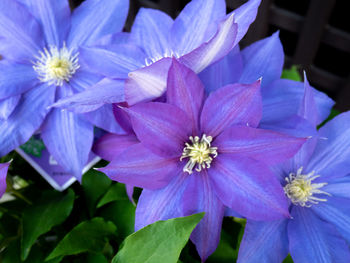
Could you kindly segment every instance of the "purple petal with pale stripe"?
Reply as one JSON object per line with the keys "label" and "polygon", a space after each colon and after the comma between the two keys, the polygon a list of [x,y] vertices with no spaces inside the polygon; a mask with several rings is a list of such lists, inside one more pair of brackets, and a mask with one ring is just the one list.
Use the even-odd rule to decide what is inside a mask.
{"label": "purple petal with pale stripe", "polygon": [[125,93],[126,101],[129,105],[133,105],[137,103],[146,101],[150,101],[161,96],[165,92],[166,88],[166,84],[168,73],[169,68],[171,64],[171,58],[164,58],[146,67],[144,67],[130,73],[129,74],[125,84]]}
{"label": "purple petal with pale stripe", "polygon": [[197,48],[192,51],[181,57],[180,56],[180,61],[197,73],[201,72],[203,70],[208,66],[213,63],[214,63],[222,58],[230,52],[234,46],[234,42],[236,38],[237,28],[237,24],[233,22],[235,21],[232,15],[225,19],[219,24],[218,29],[216,33],[209,41],[202,44]]}
{"label": "purple petal with pale stripe", "polygon": [[183,173],[182,170],[178,170],[178,172],[173,174],[174,176],[170,183],[164,187],[158,190],[152,190],[144,189],[138,201],[136,210],[135,223],[135,231],[136,231],[148,225],[160,220],[166,220],[172,218],[179,217],[183,216],[182,205],[183,207],[183,193],[187,186],[188,182],[188,175]]}
{"label": "purple petal with pale stripe", "polygon": [[308,208],[294,206],[292,212],[293,219],[289,221],[288,227],[289,245],[290,253],[294,262],[306,263],[313,262],[317,263],[326,262],[331,262],[344,263],[348,262],[350,257],[349,248],[344,239],[341,237],[336,228],[327,222],[322,220],[317,216]]}
{"label": "purple petal with pale stripe", "polygon": [[[91,124],[80,116],[69,111],[54,108],[47,117],[42,128],[42,137],[44,142],[50,153],[53,157],[65,170],[73,175],[80,181],[81,179],[83,169],[87,162],[89,154],[91,150],[93,139],[93,125]],[[73,94],[72,90],[68,85],[64,85],[57,90],[57,95],[59,99]]]}
{"label": "purple petal with pale stripe", "polygon": [[6,183],[6,179],[7,173],[10,163],[11,162],[6,162],[8,163],[0,163],[0,199],[4,193],[5,193],[7,185]]}
{"label": "purple petal with pale stripe", "polygon": [[34,87],[40,83],[35,72],[33,69],[32,65],[20,64],[14,63],[10,63],[4,60],[0,62],[0,73],[1,71],[0,78],[0,99],[3,99],[18,95]]}
{"label": "purple petal with pale stripe", "polygon": [[282,44],[279,38],[279,32],[272,34],[272,36],[256,42],[246,48],[241,52],[243,60],[243,70],[239,83],[251,83],[257,79],[262,77],[262,87],[267,85],[273,81],[280,78],[282,72],[284,61],[284,54]]}
{"label": "purple petal with pale stripe", "polygon": [[140,8],[137,14],[134,22],[132,28],[131,35],[131,39],[144,49],[148,57],[152,58],[156,58],[164,55],[170,53],[169,47],[170,47],[168,38],[173,22],[172,18],[165,13],[158,10],[145,8]]}
{"label": "purple petal with pale stripe", "polygon": [[0,120],[7,120],[16,107],[21,97],[20,95],[16,95],[18,96],[13,96],[9,98],[0,100]]}
{"label": "purple petal with pale stripe", "polygon": [[198,134],[199,117],[200,111],[202,108],[204,100],[204,88],[200,80],[196,74],[191,70],[185,66],[181,64],[174,58],[168,74],[167,95],[167,103],[174,105],[186,112],[190,118],[192,122],[192,131],[193,135]]}
{"label": "purple petal with pale stripe", "polygon": [[98,169],[103,172],[111,179],[123,183],[143,188],[152,189],[158,189],[166,186],[177,173],[176,171],[180,170],[178,158],[163,158],[153,153],[139,143],[129,146],[125,151],[124,151],[113,159],[110,164],[103,168]]}
{"label": "purple petal with pale stripe", "polygon": [[41,125],[48,112],[48,106],[53,103],[55,94],[56,87],[48,86],[43,84],[23,94],[16,108],[6,121],[0,120],[0,157],[5,155],[27,141]]}
{"label": "purple petal with pale stripe", "polygon": [[248,220],[246,224],[243,238],[240,245],[239,253],[237,262],[240,263],[281,263],[285,259],[288,254],[288,246],[287,225],[290,220],[284,219],[280,219],[282,220],[277,220],[261,222],[250,220]]}
{"label": "purple petal with pale stripe", "polygon": [[29,63],[44,45],[40,26],[35,19],[24,6],[13,0],[0,0],[0,40],[1,38],[0,52],[3,57],[15,60],[21,62]]}
{"label": "purple petal with pale stripe", "polygon": [[214,137],[218,135],[223,131],[233,125],[247,125],[255,128],[260,122],[262,110],[262,105],[260,91],[260,80],[250,85],[240,84],[235,84],[226,86],[210,94],[203,107],[200,121],[201,129],[206,135]]}
{"label": "purple petal with pale stripe", "polygon": [[303,100],[299,109],[298,114],[300,116],[309,121],[312,125],[316,127],[318,123],[322,122],[323,121],[319,118],[316,104],[314,96],[313,91],[306,77],[305,71],[304,74],[304,90],[305,88]]}
{"label": "purple petal with pale stripe", "polygon": [[186,113],[175,106],[168,104],[156,102],[152,102],[148,103],[141,103],[125,110],[130,116],[132,125],[137,137],[143,145],[158,155],[166,157],[175,157],[180,158],[185,143],[188,139],[191,133],[191,121],[186,114]]}
{"label": "purple petal with pale stripe", "polygon": [[129,1],[125,0],[116,0],[112,1],[108,0],[86,0],[78,7],[74,11],[72,15],[71,30],[67,42],[68,46],[74,47],[81,45],[88,45],[93,43],[105,35],[122,31],[128,13],[129,5]]}
{"label": "purple petal with pale stripe", "polygon": [[135,135],[130,134],[126,135],[122,135],[112,134],[111,133],[105,135],[99,139],[94,143],[93,150],[96,154],[106,160],[111,161],[114,159],[121,153],[131,146],[135,144],[139,143]]}
{"label": "purple petal with pale stripe", "polygon": [[183,202],[184,215],[189,215],[201,212],[205,212],[205,216],[203,218],[191,234],[191,240],[196,246],[196,248],[203,262],[214,252],[218,245],[220,239],[221,227],[225,209],[222,203],[218,198],[206,172],[202,170],[201,174],[195,173],[190,176],[188,185],[183,195]]}
{"label": "purple petal with pale stripe", "polygon": [[261,161],[269,165],[276,164],[287,160],[295,155],[295,154],[301,147],[306,140],[301,138],[294,137],[267,130],[252,128],[244,126],[236,126],[231,128],[227,129],[216,138],[213,144],[217,147],[220,154],[223,153],[238,154]]}
{"label": "purple petal with pale stripe", "polygon": [[203,43],[208,41],[215,33],[218,21],[224,17],[226,13],[225,1],[221,0],[193,0],[189,3],[188,3],[175,20],[170,34],[172,47],[180,56],[188,53],[198,47]]}
{"label": "purple petal with pale stripe", "polygon": [[112,108],[113,114],[115,119],[125,132],[130,134],[134,133],[131,123],[130,118],[126,112],[120,107],[128,107],[127,103],[121,103],[117,104],[112,104]]}
{"label": "purple petal with pale stripe", "polygon": [[282,188],[276,177],[266,165],[255,160],[232,154],[219,154],[218,157],[213,161],[212,166],[208,171],[210,179],[214,186],[216,193],[223,203],[245,217],[255,220],[271,220],[289,216],[288,209],[288,204]]}

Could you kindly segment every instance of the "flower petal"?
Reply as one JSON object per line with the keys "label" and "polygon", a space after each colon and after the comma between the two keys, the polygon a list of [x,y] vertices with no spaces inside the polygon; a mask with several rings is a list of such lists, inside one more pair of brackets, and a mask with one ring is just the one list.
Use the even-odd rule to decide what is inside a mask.
{"label": "flower petal", "polygon": [[8,97],[10,98],[0,100],[0,120],[7,120],[18,104],[19,101],[21,97],[21,95],[15,95],[17,96]]}
{"label": "flower petal", "polygon": [[114,80],[105,78],[90,88],[83,91],[62,99],[53,104],[52,107],[56,107],[65,108],[75,112],[76,113],[81,113],[86,112],[93,111],[100,107],[104,104],[108,104],[120,102],[124,102],[124,81],[120,80]]}
{"label": "flower petal", "polygon": [[350,164],[349,160],[350,156],[350,112],[346,112],[339,115],[327,123],[319,129],[319,136],[321,139],[319,140],[308,166],[309,171],[315,170],[317,174],[321,174],[320,180],[326,177],[327,179],[341,177],[349,173],[350,169]]}
{"label": "flower petal", "polygon": [[186,54],[198,47],[203,43],[206,42],[214,35],[218,21],[224,17],[226,13],[225,1],[221,0],[193,0],[185,6],[185,7],[177,17],[171,30],[171,42],[174,50],[180,55]]}
{"label": "flower petal", "polygon": [[67,43],[71,47],[75,46],[92,44],[101,37],[105,35],[122,31],[128,13],[129,1],[125,0],[116,0],[112,1],[108,0],[86,0],[78,7],[73,11],[72,17],[71,28]]}
{"label": "flower petal", "polygon": [[[350,243],[350,208],[349,204],[350,200],[349,198],[341,198],[332,196],[330,197],[326,197],[327,201],[325,202],[321,202],[317,205],[313,205],[311,208],[314,212],[324,220],[334,225],[337,229],[340,234]],[[327,189],[323,188],[321,189],[325,191]],[[349,188],[348,191],[349,193]]]}
{"label": "flower petal", "polygon": [[233,14],[219,24],[218,29],[216,33],[209,41],[202,44],[197,48],[192,51],[181,57],[180,56],[180,61],[197,73],[198,73],[205,69],[206,67],[222,58],[230,52],[234,46],[234,42],[236,38],[237,29],[237,25],[234,21]]}
{"label": "flower petal", "polygon": [[254,263],[258,262],[265,263],[279,263],[283,261],[288,254],[288,244],[287,227],[288,219],[281,219],[279,220],[267,221],[263,222],[248,220],[246,224],[243,238],[240,245],[239,253],[237,263]]}
{"label": "flower petal", "polygon": [[171,64],[171,58],[164,58],[146,67],[144,67],[130,73],[129,72],[128,78],[125,83],[125,91],[126,101],[129,105],[133,105],[140,102],[149,101],[156,98],[160,97],[164,93],[166,89],[166,84],[168,73],[169,68]]}
{"label": "flower petal", "polygon": [[334,179],[335,180],[332,180],[326,185],[322,188],[322,190],[336,197],[341,197],[350,199],[350,190],[349,192],[350,186],[350,177],[348,174],[347,176]]}
{"label": "flower petal", "polygon": [[43,45],[43,41],[41,29],[35,18],[28,11],[24,6],[13,0],[0,0],[0,40],[1,38],[0,52],[3,57],[25,62],[29,63],[37,53]]}
{"label": "flower petal", "polygon": [[223,203],[248,219],[259,220],[271,220],[289,216],[287,200],[281,186],[276,177],[266,165],[255,160],[231,154],[220,154],[213,162],[212,165],[208,171],[212,182],[215,188],[216,193]]}
{"label": "flower petal", "polygon": [[158,10],[145,8],[140,8],[137,14],[134,22],[132,28],[131,35],[131,39],[144,49],[148,57],[153,58],[157,58],[166,54],[169,54],[170,50],[169,49],[170,46],[168,40],[169,33],[172,26],[173,22],[172,18],[165,13]]}
{"label": "flower petal", "polygon": [[245,125],[255,127],[258,125],[261,117],[262,107],[260,92],[260,80],[259,80],[249,85],[243,84],[238,84],[228,85],[210,94],[203,107],[200,123],[202,131],[207,135],[214,137],[218,135],[223,131],[233,125]]}
{"label": "flower petal", "polygon": [[32,66],[24,64],[10,63],[7,61],[0,61],[0,88],[1,86],[0,93],[0,99],[2,99],[18,95],[38,85],[39,81],[36,74],[32,67]]}
{"label": "flower petal", "polygon": [[139,143],[135,135],[131,134],[123,135],[119,135],[110,133],[103,136],[94,143],[93,149],[94,153],[95,153],[101,157],[106,160],[111,161],[114,159],[121,153],[131,146],[135,144]]}
{"label": "flower petal", "polygon": [[[47,117],[42,128],[42,137],[44,142],[50,153],[59,164],[68,172],[72,174],[81,182],[82,171],[88,160],[88,157],[91,150],[93,139],[93,125],[76,114],[69,111],[54,108]],[[68,85],[59,88],[57,94],[59,99],[74,93]]]}
{"label": "flower petal", "polygon": [[250,25],[255,20],[257,13],[261,0],[251,0],[249,1],[233,11],[234,17],[235,20],[238,25],[238,30],[236,38],[234,45],[237,45],[239,41],[243,38],[246,33],[247,32]]}
{"label": "flower petal", "polygon": [[309,262],[332,262],[347,263],[350,257],[349,248],[345,241],[331,224],[318,218],[310,209],[294,206],[292,212],[293,219],[289,221],[288,230],[290,253],[294,262],[308,263]]}
{"label": "flower petal", "polygon": [[225,130],[215,140],[215,145],[218,149],[219,154],[223,153],[238,154],[261,161],[269,165],[276,164],[285,161],[294,156],[306,140],[301,138],[294,137],[267,130],[252,128],[244,126],[236,126]]}
{"label": "flower petal", "polygon": [[151,102],[149,103],[141,103],[134,106],[129,109],[125,108],[126,112],[129,114],[133,128],[138,138],[144,146],[160,156],[169,157],[175,157],[180,158],[185,143],[188,139],[191,133],[191,122],[186,113],[173,105],[156,102]]}
{"label": "flower petal", "polygon": [[139,143],[132,145],[120,154],[115,157],[110,164],[103,168],[98,169],[104,173],[111,179],[119,182],[143,188],[152,189],[157,189],[166,186],[175,175],[176,171],[180,170],[179,165],[180,163],[177,158],[163,158],[153,153]]}
{"label": "flower petal", "polygon": [[182,206],[183,202],[183,193],[188,183],[188,175],[183,173],[182,174],[182,170],[174,174],[173,179],[164,187],[160,189],[156,190],[152,190],[144,189],[142,192],[137,205],[135,219],[135,231],[140,229],[159,220],[166,220],[172,218],[179,217],[183,216]]}
{"label": "flower petal", "polygon": [[185,66],[181,64],[174,58],[168,74],[167,91],[167,103],[174,105],[186,112],[190,118],[192,122],[192,128],[193,134],[198,134],[199,115],[204,101],[204,88],[200,80],[196,74],[191,70]]}
{"label": "flower petal", "polygon": [[282,44],[279,38],[279,33],[277,32],[272,35],[272,36],[256,42],[246,48],[241,52],[244,66],[243,71],[239,83],[251,83],[257,79],[262,77],[262,86],[266,86],[273,81],[280,78],[282,72],[284,61],[284,54]]}
{"label": "flower petal", "polygon": [[[263,100],[263,117],[262,122],[275,122],[282,121],[289,118],[293,115],[298,114],[299,107],[295,105],[301,105],[304,97],[305,89],[303,83],[285,79],[280,79],[273,82],[269,85],[264,87],[261,91]],[[327,95],[312,88],[316,105],[320,120],[324,120],[328,117],[332,107],[334,103]]]}
{"label": "flower petal", "polygon": [[137,46],[125,44],[121,44],[119,45],[110,45],[103,47],[81,47],[79,50],[80,55],[79,56],[82,65],[83,65],[93,72],[112,78],[127,78],[129,73],[142,67],[145,63],[146,54],[139,48]]}
{"label": "flower petal", "polygon": [[199,74],[200,79],[201,79],[208,94],[228,84],[237,83],[242,73],[243,67],[242,57],[238,46],[237,46],[220,60],[217,62],[209,66],[201,72]]}
{"label": "flower petal", "polygon": [[34,1],[30,0],[20,0],[23,1],[35,17],[41,26],[44,34],[47,45],[55,45],[60,47],[65,39],[69,30],[70,26],[70,11],[69,2],[66,0],[38,0]]}
{"label": "flower petal", "polygon": [[47,107],[53,102],[55,94],[55,87],[49,86],[43,84],[23,94],[16,108],[6,121],[0,120],[0,157],[5,155],[27,141],[34,133],[39,128],[48,112]]}
{"label": "flower petal", "polygon": [[204,170],[200,173],[195,173],[190,176],[188,186],[183,195],[184,215],[189,215],[201,212],[205,212],[205,216],[203,218],[191,234],[191,240],[195,245],[203,263],[215,250],[219,243],[222,224],[225,209],[222,203],[216,195],[212,185],[211,184],[208,175]]}
{"label": "flower petal", "polygon": [[0,199],[4,193],[5,193],[7,185],[6,183],[6,179],[7,173],[10,163],[11,162],[6,162],[8,163],[0,163]]}

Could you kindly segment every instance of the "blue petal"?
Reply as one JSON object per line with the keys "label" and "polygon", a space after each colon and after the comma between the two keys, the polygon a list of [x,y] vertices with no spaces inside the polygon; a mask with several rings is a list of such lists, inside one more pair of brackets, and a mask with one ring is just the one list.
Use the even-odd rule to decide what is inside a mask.
{"label": "blue petal", "polygon": [[135,232],[143,227],[155,222],[159,220],[166,220],[171,218],[183,216],[182,206],[183,202],[183,193],[188,184],[188,176],[182,172],[182,169],[172,180],[167,186],[158,190],[150,190],[144,189],[138,201],[138,204],[136,209],[135,226]]}
{"label": "blue petal", "polygon": [[16,95],[18,96],[13,96],[9,98],[0,100],[0,120],[7,120],[16,107],[21,97],[20,95]]}
{"label": "blue petal", "polygon": [[[321,202],[318,204],[311,207],[313,211],[317,214],[324,220],[334,225],[342,236],[350,243],[350,208],[349,204],[350,200],[349,198],[345,198],[330,196],[332,197],[324,197],[328,200],[325,202]],[[322,190],[326,191],[326,188],[322,188]],[[349,192],[349,187],[347,191]]]}
{"label": "blue petal", "polygon": [[87,45],[92,44],[100,38],[108,34],[119,32],[122,30],[128,13],[129,1],[125,0],[116,0],[112,1],[108,0],[85,0],[79,7],[75,9],[72,15],[71,29],[69,35],[67,43],[72,47],[82,45]]}
{"label": "blue petal", "polygon": [[240,83],[250,83],[262,77],[262,87],[267,85],[273,81],[280,78],[283,69],[284,57],[283,48],[279,38],[279,34],[278,32],[269,37],[261,40],[254,43],[246,48],[242,51],[243,63],[244,66],[242,75],[240,79]]}
{"label": "blue petal", "polygon": [[308,170],[314,170],[322,176],[316,180],[322,180],[344,176],[350,172],[350,161],[349,163],[350,156],[350,111],[339,115],[324,125],[319,131],[319,135],[320,139],[316,147],[313,155],[308,166]]}
{"label": "blue petal", "polygon": [[53,102],[55,93],[55,87],[51,87],[46,85],[41,85],[23,94],[17,107],[6,121],[0,121],[0,156],[2,156],[13,150],[22,144],[26,142],[41,125],[48,111],[47,107]]}
{"label": "blue petal", "polygon": [[6,163],[0,163],[0,199],[5,192],[7,187],[6,180],[8,168],[10,164],[10,162]]}
{"label": "blue petal", "polygon": [[313,262],[318,263],[331,262],[344,263],[349,262],[350,257],[349,248],[345,241],[333,226],[325,221],[322,220],[317,216],[308,208],[294,206],[292,212],[293,219],[289,220],[288,229],[289,243],[290,253],[294,261],[300,263],[308,263]]}
{"label": "blue petal", "polygon": [[238,25],[238,31],[234,46],[235,45],[237,45],[239,41],[243,38],[246,33],[247,32],[250,25],[255,20],[257,13],[261,0],[251,0],[246,3],[235,10],[233,12],[235,21]]}
{"label": "blue petal", "polygon": [[18,61],[25,61],[27,63],[36,55],[43,45],[43,41],[41,29],[39,25],[32,15],[27,11],[23,5],[17,3],[17,1],[11,0],[0,0],[0,40],[1,38],[0,52],[3,57],[14,59]]}
{"label": "blue petal", "polygon": [[173,21],[171,17],[164,13],[158,10],[151,9],[141,8],[138,13],[136,17],[132,28],[131,35],[131,39],[144,49],[147,55],[151,58],[158,58],[163,56],[167,54],[171,55],[170,52],[168,38]]}
{"label": "blue petal", "polygon": [[243,67],[242,57],[238,45],[229,53],[217,62],[211,65],[205,69],[201,72],[200,72],[199,76],[203,83],[208,94],[228,84],[237,83],[242,73]]}
{"label": "blue petal", "polygon": [[[273,82],[269,85],[262,88],[263,106],[263,122],[275,122],[282,121],[294,115],[298,114],[299,108],[298,106],[302,103],[304,96],[304,91],[305,91],[303,83],[285,79],[280,79]],[[313,93],[318,113],[321,120],[327,118],[334,103],[327,95],[312,88]]]}
{"label": "blue petal", "polygon": [[42,27],[45,38],[48,45],[62,46],[63,42],[64,41],[70,27],[70,9],[68,0],[38,0],[34,1],[30,0],[19,0],[22,2],[28,7],[31,12],[36,18]]}
{"label": "blue petal", "polygon": [[350,199],[350,190],[349,192],[350,186],[350,175],[347,175],[347,176],[335,179],[330,181],[329,184],[328,184],[321,189],[328,193],[329,193],[333,196],[346,198]]}
{"label": "blue petal", "polygon": [[1,71],[0,78],[0,99],[2,99],[17,95],[19,95],[24,92],[36,86],[39,82],[38,78],[33,69],[31,65],[22,64],[10,63],[6,61],[0,61],[0,73]]}
{"label": "blue petal", "polygon": [[171,41],[173,48],[179,56],[190,52],[201,45],[202,43],[206,42],[214,35],[217,28],[218,19],[223,19],[226,13],[225,6],[225,1],[221,0],[192,0],[181,12],[175,20],[174,24],[171,30]]}
{"label": "blue petal", "polygon": [[[66,171],[71,173],[79,180],[81,181],[82,171],[88,160],[88,157],[91,150],[93,139],[93,125],[76,114],[66,110],[56,109],[52,109],[45,121],[42,128],[42,137],[44,142],[50,153],[54,158]],[[66,85],[59,88],[57,94],[59,99],[60,98],[71,95],[73,92],[69,86]]]}
{"label": "blue petal", "polygon": [[288,242],[287,229],[288,219],[283,219],[281,220],[277,220],[262,222],[255,221],[251,220],[247,220],[246,224],[243,238],[240,245],[239,253],[237,262],[240,263],[279,263],[283,261],[288,254]]}
{"label": "blue petal", "polygon": [[224,206],[217,196],[213,187],[210,182],[208,174],[204,171],[200,173],[195,173],[190,176],[188,186],[183,195],[183,202],[184,215],[189,215],[201,212],[205,212],[205,216],[203,218],[191,234],[191,240],[196,246],[196,248],[203,262],[214,252],[218,245],[220,238],[221,229],[224,212]]}

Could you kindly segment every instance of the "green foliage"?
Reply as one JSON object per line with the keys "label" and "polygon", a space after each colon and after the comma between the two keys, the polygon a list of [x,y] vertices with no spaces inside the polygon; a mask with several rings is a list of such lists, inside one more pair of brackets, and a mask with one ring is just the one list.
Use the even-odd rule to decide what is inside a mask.
{"label": "green foliage", "polygon": [[111,222],[107,222],[102,218],[93,218],[92,220],[86,221],[81,223],[70,231],[58,244],[57,246],[47,258],[49,260],[59,256],[71,255],[78,254],[84,252],[102,252],[103,249],[108,241],[108,237],[116,234],[116,226]]}
{"label": "green foliage", "polygon": [[298,67],[294,65],[289,69],[285,69],[283,70],[281,78],[288,79],[296,81],[302,81],[302,78],[298,70]]}
{"label": "green foliage", "polygon": [[45,146],[42,140],[38,139],[36,139],[33,137],[31,137],[26,143],[19,147],[28,154],[32,155],[36,157],[41,157],[42,153],[42,152],[45,148]]}
{"label": "green foliage", "polygon": [[97,209],[98,208],[106,204],[114,201],[123,200],[128,200],[126,192],[126,189],[124,184],[117,183],[115,184],[114,184],[109,188],[107,192],[101,199],[97,205]]}
{"label": "green foliage", "polygon": [[175,263],[177,262],[181,251],[189,239],[191,233],[195,227],[203,217],[205,213],[201,213],[185,217],[172,219],[165,221],[159,221],[143,228],[126,238],[122,245],[120,250],[116,256],[113,259],[112,263],[127,263],[131,262],[136,263]]}

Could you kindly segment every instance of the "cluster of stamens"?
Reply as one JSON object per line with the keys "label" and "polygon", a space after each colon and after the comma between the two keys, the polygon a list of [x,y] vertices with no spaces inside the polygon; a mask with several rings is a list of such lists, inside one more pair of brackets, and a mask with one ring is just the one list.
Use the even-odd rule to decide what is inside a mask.
{"label": "cluster of stamens", "polygon": [[36,56],[37,61],[33,63],[33,69],[37,72],[39,80],[42,82],[46,82],[51,85],[62,86],[64,81],[68,82],[80,66],[79,67],[78,61],[78,57],[79,53],[74,51],[74,49],[68,49],[65,44],[59,49],[55,46],[49,46],[49,49],[45,48],[44,47],[44,51],[39,51],[39,56]]}
{"label": "cluster of stamens", "polygon": [[314,204],[318,204],[319,202],[323,202],[327,201],[327,199],[314,196],[316,194],[322,194],[330,196],[330,194],[319,189],[328,184],[326,183],[312,183],[313,180],[321,176],[315,174],[315,170],[307,174],[306,175],[302,174],[303,167],[300,167],[297,171],[297,173],[291,173],[285,179],[287,183],[284,187],[284,192],[294,205],[299,205],[303,207],[310,207]]}
{"label": "cluster of stamens", "polygon": [[192,143],[185,143],[185,147],[181,156],[180,161],[181,161],[185,158],[190,158],[186,164],[182,170],[192,175],[193,169],[196,165],[198,166],[194,169],[199,172],[203,169],[209,168],[213,159],[218,155],[217,151],[217,147],[211,147],[212,137],[210,136],[206,136],[205,134],[200,138],[197,136],[194,137],[190,136],[189,139]]}

